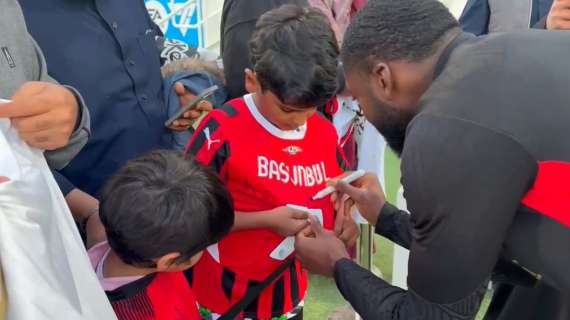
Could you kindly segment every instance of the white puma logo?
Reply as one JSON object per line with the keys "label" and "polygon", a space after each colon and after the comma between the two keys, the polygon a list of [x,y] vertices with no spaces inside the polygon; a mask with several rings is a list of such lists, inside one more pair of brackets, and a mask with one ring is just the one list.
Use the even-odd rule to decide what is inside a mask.
{"label": "white puma logo", "polygon": [[210,129],[209,128],[205,128],[204,131],[205,136],[208,142],[208,149],[209,151],[212,145],[212,144],[221,142],[221,140],[219,139],[212,140],[211,137],[210,133]]}

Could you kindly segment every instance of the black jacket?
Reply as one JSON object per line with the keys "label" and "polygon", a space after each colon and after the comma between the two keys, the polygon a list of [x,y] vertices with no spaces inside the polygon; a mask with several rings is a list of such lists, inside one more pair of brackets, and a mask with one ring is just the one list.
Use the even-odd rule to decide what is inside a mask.
{"label": "black jacket", "polygon": [[410,249],[408,291],[392,286],[348,260],[341,260],[336,264],[335,278],[340,291],[364,319],[473,319],[477,313],[489,279],[499,259],[516,262],[542,279],[539,283],[553,289],[558,300],[553,304],[546,303],[506,319],[570,320],[570,153],[570,89],[570,63],[564,63],[570,50],[570,34],[563,32],[528,31],[477,37],[463,33],[445,51],[438,64],[435,81],[421,99],[421,111],[408,126],[402,160],[402,179],[410,215],[388,205],[383,208],[375,231]]}

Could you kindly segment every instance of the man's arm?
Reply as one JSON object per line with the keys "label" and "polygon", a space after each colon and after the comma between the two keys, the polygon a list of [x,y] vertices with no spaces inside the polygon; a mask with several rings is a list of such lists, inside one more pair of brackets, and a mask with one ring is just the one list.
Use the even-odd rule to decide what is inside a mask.
{"label": "man's arm", "polygon": [[[56,150],[46,151],[45,154],[46,159],[51,168],[59,170],[66,166],[81,150],[84,147],[88,140],[90,135],[90,115],[85,103],[78,91],[71,87],[67,86],[65,87],[72,92],[77,102],[78,110],[77,117],[73,133],[72,133],[66,146]],[[34,40],[30,36],[30,40],[33,42],[36,52],[38,61],[39,71],[36,81],[51,82],[49,83],[57,84],[57,82],[48,75],[46,63],[40,48]]]}
{"label": "man's arm", "polygon": [[395,243],[409,250],[412,240],[410,218],[410,214],[386,202],[379,215],[375,228],[375,232],[379,235],[383,236]]}
{"label": "man's arm", "polygon": [[486,283],[499,257],[503,243],[521,200],[532,184],[537,170],[535,161],[519,144],[503,134],[460,120],[423,116],[416,120],[410,129],[403,156],[402,171],[410,217],[412,239],[410,249],[408,291],[393,287],[347,260],[339,260],[335,265],[335,279],[340,291],[364,319],[473,319],[478,311]]}

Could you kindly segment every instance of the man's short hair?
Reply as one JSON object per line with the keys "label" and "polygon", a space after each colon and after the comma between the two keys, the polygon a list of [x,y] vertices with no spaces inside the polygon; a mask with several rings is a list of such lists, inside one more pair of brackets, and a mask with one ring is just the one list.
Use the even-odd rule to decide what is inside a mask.
{"label": "man's short hair", "polygon": [[283,103],[296,106],[309,107],[324,105],[336,93],[337,85],[336,73],[338,64],[339,49],[334,33],[327,19],[322,13],[315,9],[293,5],[285,5],[263,14],[257,22],[256,29],[249,44],[252,65],[263,90],[268,90],[277,96]]}
{"label": "man's short hair", "polygon": [[434,54],[442,37],[449,31],[458,26],[458,22],[441,2],[437,0],[371,0],[359,13],[346,32],[341,53],[342,59],[345,69],[349,69],[355,66],[366,66],[375,60],[390,61],[400,60],[411,61],[420,61]]}
{"label": "man's short hair", "polygon": [[108,180],[101,194],[100,213],[107,235],[109,245],[126,264],[142,267],[154,267],[154,260],[174,251],[182,254],[176,262],[184,262],[210,245],[217,242],[230,231],[234,221],[234,210],[230,194],[216,175],[208,168],[200,164],[192,158],[185,158],[181,153],[174,151],[155,151],[146,156],[129,162]]}

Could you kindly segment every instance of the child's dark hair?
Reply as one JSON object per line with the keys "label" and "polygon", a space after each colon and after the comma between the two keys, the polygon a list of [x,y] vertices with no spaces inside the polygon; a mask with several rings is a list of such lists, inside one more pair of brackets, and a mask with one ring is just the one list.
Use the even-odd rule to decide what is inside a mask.
{"label": "child's dark hair", "polygon": [[100,213],[101,219],[106,230],[109,245],[125,263],[140,267],[154,267],[154,260],[174,251],[182,254],[176,262],[184,262],[208,246],[217,242],[230,231],[234,221],[234,209],[230,194],[215,174],[192,158],[185,158],[181,153],[174,151],[155,151],[146,156],[129,162],[108,180],[101,194]]}
{"label": "child's dark hair", "polygon": [[252,65],[263,90],[268,90],[277,96],[283,103],[301,107],[311,107],[324,105],[336,93],[337,85],[336,75],[338,63],[339,48],[334,34],[327,19],[321,12],[314,9],[293,5],[285,5],[263,14],[257,22],[256,29],[249,44]]}

